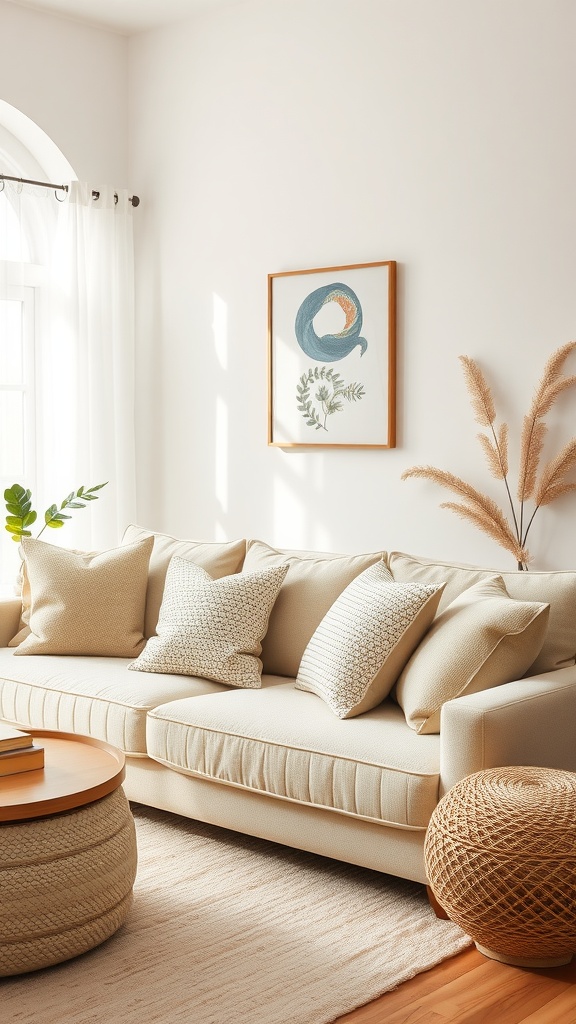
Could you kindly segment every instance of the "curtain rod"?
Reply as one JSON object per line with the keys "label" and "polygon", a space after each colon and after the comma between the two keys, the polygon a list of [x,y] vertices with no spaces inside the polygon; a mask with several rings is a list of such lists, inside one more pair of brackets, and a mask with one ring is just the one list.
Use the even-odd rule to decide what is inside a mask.
{"label": "curtain rod", "polygon": [[[50,183],[16,177],[0,173],[0,180],[6,180],[54,189],[69,191],[69,186]],[[140,199],[137,195],[133,195],[129,200],[133,207],[137,207],[140,203]],[[98,199],[100,194],[97,190],[92,190],[92,199]],[[115,193],[115,201],[118,201],[117,193]]]}

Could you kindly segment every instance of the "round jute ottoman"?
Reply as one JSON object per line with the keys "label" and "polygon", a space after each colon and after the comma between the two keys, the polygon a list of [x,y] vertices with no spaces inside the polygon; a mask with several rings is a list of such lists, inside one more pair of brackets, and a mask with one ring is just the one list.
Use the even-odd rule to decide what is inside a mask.
{"label": "round jute ottoman", "polygon": [[536,767],[502,767],[479,772],[460,781],[440,800],[430,820],[425,839],[425,863],[431,889],[448,916],[473,938],[478,949],[486,956],[511,964],[536,967],[555,966],[569,963],[576,948],[576,775],[570,772]]}
{"label": "round jute ottoman", "polygon": [[112,935],[124,921],[130,908],[137,861],[135,827],[126,795],[120,787],[102,798],[76,809],[34,820],[1,824],[0,829],[0,976],[14,975],[53,965],[91,949]]}

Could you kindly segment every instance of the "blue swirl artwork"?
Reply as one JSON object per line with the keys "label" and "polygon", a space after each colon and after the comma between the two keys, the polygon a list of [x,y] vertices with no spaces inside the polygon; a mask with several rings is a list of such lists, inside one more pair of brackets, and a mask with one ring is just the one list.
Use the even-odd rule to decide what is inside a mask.
{"label": "blue swirl artwork", "polygon": [[[362,309],[358,298],[352,289],[340,282],[320,287],[309,294],[303,301],[296,315],[295,330],[298,345],[313,360],[325,362],[334,362],[343,359],[359,345],[363,356],[368,346],[366,339],[360,336],[363,320]],[[332,301],[338,303],[344,311],[346,318],[344,328],[336,334],[326,334],[319,338],[314,328],[313,323],[314,319],[323,306]]]}

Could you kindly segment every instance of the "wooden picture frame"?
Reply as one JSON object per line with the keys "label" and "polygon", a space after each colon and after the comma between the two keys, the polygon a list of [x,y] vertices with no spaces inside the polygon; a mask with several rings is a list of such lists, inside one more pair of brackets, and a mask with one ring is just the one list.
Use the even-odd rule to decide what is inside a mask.
{"label": "wooden picture frame", "polygon": [[352,265],[268,274],[268,344],[269,358],[268,445],[285,448],[395,448],[396,388],[396,261],[381,261]]}

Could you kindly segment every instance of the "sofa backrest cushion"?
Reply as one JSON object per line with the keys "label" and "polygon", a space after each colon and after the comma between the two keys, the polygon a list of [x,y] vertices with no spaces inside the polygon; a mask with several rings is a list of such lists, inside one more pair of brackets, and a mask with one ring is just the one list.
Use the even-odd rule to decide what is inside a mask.
{"label": "sofa backrest cushion", "polygon": [[456,598],[444,611],[440,612],[401,673],[392,694],[405,712],[407,722],[418,734],[440,733],[440,716],[442,705],[448,700],[497,686],[521,677],[534,661],[543,644],[549,617],[549,604],[519,601],[509,598],[501,576],[495,576],[474,585]]}
{"label": "sofa backrest cushion", "polygon": [[230,542],[209,542],[190,540],[180,540],[169,535],[155,532],[131,524],[126,528],[121,544],[133,543],[146,537],[153,537],[153,546],[149,569],[146,601],[145,634],[147,638],[155,634],[162,600],[166,575],[169,563],[173,555],[188,559],[205,569],[214,580],[239,572],[242,566],[246,549],[246,543],[244,539]]}
{"label": "sofa backrest cushion", "polygon": [[382,559],[384,552],[350,555],[276,549],[259,540],[249,540],[242,571],[252,571],[274,565],[287,564],[289,568],[269,620],[268,629],[262,643],[263,672],[270,674],[296,677],[304,651],[316,629],[333,603],[351,581],[367,568]]}
{"label": "sofa backrest cushion", "polygon": [[462,592],[480,581],[496,575],[501,576],[509,596],[515,600],[550,604],[550,609],[547,632],[540,652],[524,674],[530,676],[575,664],[576,660],[576,571],[501,571],[497,569],[489,570],[478,567],[455,563],[440,562],[399,552],[392,552],[388,558],[388,563],[395,579],[402,581],[414,580],[422,582],[445,582],[445,588],[439,608],[439,614]]}

